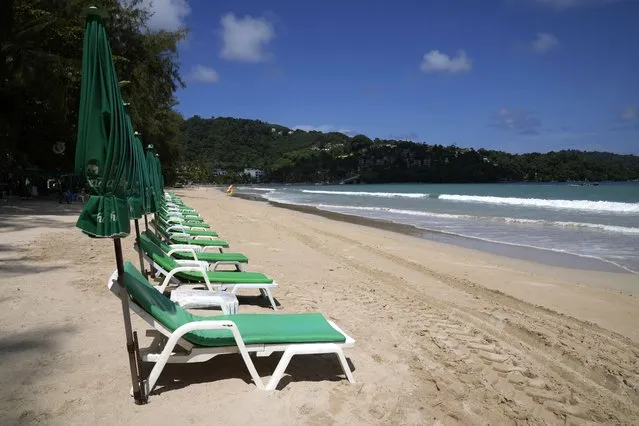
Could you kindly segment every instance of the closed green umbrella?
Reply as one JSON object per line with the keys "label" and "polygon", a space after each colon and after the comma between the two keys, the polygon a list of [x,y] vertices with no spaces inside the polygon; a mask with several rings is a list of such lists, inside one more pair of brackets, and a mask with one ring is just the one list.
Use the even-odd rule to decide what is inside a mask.
{"label": "closed green umbrella", "polygon": [[161,173],[159,173],[159,161],[156,156],[154,146],[151,144],[147,146],[146,156],[147,168],[152,186],[152,204],[153,209],[152,212],[155,213],[160,206],[161,201],[163,198],[163,183],[161,179]]}
{"label": "closed green umbrella", "polygon": [[[144,215],[145,223],[148,232],[148,223],[146,215],[150,208],[150,179],[146,165],[144,150],[138,133],[135,131],[135,137],[133,142],[134,146],[133,145],[135,159],[137,178],[139,182],[140,200],[140,212],[135,212],[134,219],[136,235],[136,242],[139,248],[140,246],[140,238],[139,221],[138,219]],[[144,265],[142,250],[139,250],[139,255],[140,269],[146,278],[147,274]]]}
{"label": "closed green umbrella", "polygon": [[129,171],[128,173],[129,179],[127,183],[127,195],[129,207],[129,217],[137,222],[142,217],[143,211],[143,202],[145,179],[145,174],[146,168],[144,162],[144,154],[132,126],[130,118],[127,113],[126,119],[129,132],[128,136],[130,151],[132,157],[129,163]]}
{"label": "closed green umbrella", "polygon": [[124,270],[120,238],[128,236],[130,229],[129,208],[127,200],[127,181],[130,177],[132,156],[130,131],[102,18],[104,14],[92,6],[87,13],[85,26],[82,67],[82,78],[76,154],[75,173],[86,181],[90,189],[90,196],[79,216],[76,226],[89,236],[97,238],[113,238],[118,272],[118,280],[135,402],[140,404],[146,401],[139,373],[139,359],[136,355],[137,339],[132,330],[129,308],[129,297],[124,284]]}

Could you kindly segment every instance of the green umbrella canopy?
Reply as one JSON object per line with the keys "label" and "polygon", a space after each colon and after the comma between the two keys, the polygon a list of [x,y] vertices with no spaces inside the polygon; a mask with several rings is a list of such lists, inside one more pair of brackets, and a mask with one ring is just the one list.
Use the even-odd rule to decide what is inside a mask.
{"label": "green umbrella canopy", "polygon": [[83,46],[82,79],[75,167],[76,174],[86,181],[90,189],[90,196],[79,217],[76,226],[91,237],[126,237],[130,232],[129,210],[126,193],[126,177],[131,159],[131,152],[127,135],[129,131],[119,86],[112,59],[111,52],[102,18],[93,12],[87,16]]}
{"label": "green umbrella canopy", "polygon": [[127,174],[129,177],[127,184],[127,191],[129,207],[129,213],[130,219],[141,219],[143,212],[144,194],[146,170],[146,166],[142,147],[134,132],[130,117],[127,112],[126,118],[128,130],[127,135],[128,143],[130,150],[131,160],[129,163],[129,171]]}
{"label": "green umbrella canopy", "polygon": [[160,182],[160,186],[161,191],[160,193],[163,198],[164,196],[164,180],[162,171],[161,162],[159,158],[159,154],[156,153],[155,158],[156,156],[156,164],[158,176],[158,181]]}
{"label": "green umbrella canopy", "polygon": [[137,155],[137,160],[140,167],[140,171],[143,184],[141,188],[142,192],[142,209],[144,214],[149,213],[154,213],[157,209],[153,205],[153,193],[152,195],[153,188],[151,179],[146,162],[146,159],[142,142],[137,131],[134,138],[134,144]]}
{"label": "green umbrella canopy", "polygon": [[161,179],[161,175],[158,174],[158,161],[155,155],[155,151],[153,145],[147,145],[146,159],[147,167],[152,188],[152,204],[153,212],[157,211],[163,198],[163,187]]}
{"label": "green umbrella canopy", "polygon": [[128,235],[130,231],[129,209],[127,198],[128,180],[133,178],[132,130],[122,99],[102,18],[103,13],[94,7],[89,7],[86,18],[83,47],[82,76],[75,169],[78,176],[86,180],[91,192],[75,225],[91,237],[113,237],[118,276],[119,292],[122,308],[133,394],[136,404],[145,404],[146,398],[138,365],[137,338],[132,329],[128,303],[129,297],[124,282],[124,265],[120,238]]}

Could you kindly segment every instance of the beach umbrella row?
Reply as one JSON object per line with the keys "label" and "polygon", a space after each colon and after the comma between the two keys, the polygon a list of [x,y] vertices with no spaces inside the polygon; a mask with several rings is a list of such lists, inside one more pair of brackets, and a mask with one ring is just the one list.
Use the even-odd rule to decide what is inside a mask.
{"label": "beach umbrella row", "polygon": [[[147,226],[146,214],[156,212],[163,193],[163,181],[159,160],[151,145],[145,154],[139,134],[135,132],[121,93],[103,20],[107,16],[104,12],[92,6],[87,12],[83,44],[82,77],[75,168],[76,174],[85,181],[91,193],[78,218],[76,226],[89,236],[95,238],[112,238],[114,246],[120,295],[133,392],[136,404],[146,403],[140,371],[140,363],[137,336],[132,330],[129,306],[129,297],[123,281],[124,269],[121,240],[130,233],[130,220],[134,220],[136,236],[139,240],[139,219],[144,215]],[[140,257],[141,270],[144,270],[142,257]]]}

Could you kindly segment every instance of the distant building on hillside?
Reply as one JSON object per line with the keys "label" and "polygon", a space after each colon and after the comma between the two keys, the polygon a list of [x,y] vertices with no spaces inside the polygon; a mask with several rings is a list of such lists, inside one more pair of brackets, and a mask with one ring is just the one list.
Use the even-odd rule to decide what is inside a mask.
{"label": "distant building on hillside", "polygon": [[249,168],[245,168],[243,173],[249,177],[251,181],[255,181],[260,182],[266,173],[263,170],[259,169]]}

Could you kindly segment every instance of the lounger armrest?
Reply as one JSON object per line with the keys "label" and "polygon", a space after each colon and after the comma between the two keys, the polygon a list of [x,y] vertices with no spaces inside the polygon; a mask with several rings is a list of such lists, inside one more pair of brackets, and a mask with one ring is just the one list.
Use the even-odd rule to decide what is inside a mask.
{"label": "lounger armrest", "polygon": [[173,232],[163,231],[167,234],[173,237],[183,237],[189,239],[194,239],[188,233],[180,232]]}
{"label": "lounger armrest", "polygon": [[167,255],[172,257],[172,254],[178,252],[185,252],[190,253],[193,257],[193,261],[198,261],[198,257],[197,256],[196,251],[189,247],[190,248],[173,248],[167,252]]}
{"label": "lounger armrest", "polygon": [[201,266],[180,266],[171,270],[166,274],[165,278],[160,286],[158,290],[163,293],[166,289],[172,278],[177,274],[181,272],[200,272],[202,275],[206,286],[208,290],[215,290],[211,284],[207,274],[207,269]]}
{"label": "lounger armrest", "polygon": [[209,270],[209,264],[207,261],[203,261],[186,259],[176,259],[175,261],[182,266],[190,266],[201,267],[207,270]]}
{"label": "lounger armrest", "polygon": [[199,236],[192,236],[191,235],[192,239],[199,240],[216,240],[217,238],[217,237],[201,235],[197,235]]}
{"label": "lounger armrest", "polygon": [[197,253],[202,252],[203,247],[202,246],[187,244],[170,244],[171,249],[182,250],[192,250],[196,252]]}
{"label": "lounger armrest", "polygon": [[184,231],[188,230],[188,228],[182,225],[172,225],[166,228],[167,233],[168,232],[171,233],[175,231]]}

